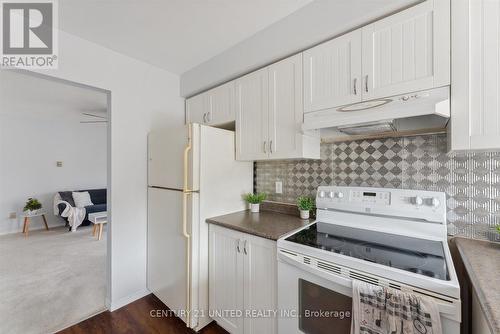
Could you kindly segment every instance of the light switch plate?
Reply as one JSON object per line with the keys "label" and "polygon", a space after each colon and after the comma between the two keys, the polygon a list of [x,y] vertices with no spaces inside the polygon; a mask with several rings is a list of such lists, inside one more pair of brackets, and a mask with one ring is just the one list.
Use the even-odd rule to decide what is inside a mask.
{"label": "light switch plate", "polygon": [[63,162],[61,161],[57,161],[56,164],[57,167],[62,167],[63,166]]}
{"label": "light switch plate", "polygon": [[275,184],[275,193],[278,194],[282,194],[283,190],[282,189],[282,181],[276,181]]}

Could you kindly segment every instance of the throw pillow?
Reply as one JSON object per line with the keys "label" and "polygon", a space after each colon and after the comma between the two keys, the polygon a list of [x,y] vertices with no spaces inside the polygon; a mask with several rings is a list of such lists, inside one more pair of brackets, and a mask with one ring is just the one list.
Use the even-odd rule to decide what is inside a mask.
{"label": "throw pillow", "polygon": [[76,207],[82,208],[88,206],[93,205],[93,204],[91,200],[90,195],[88,191],[84,192],[72,192],[72,194],[75,204]]}
{"label": "throw pillow", "polygon": [[73,199],[72,192],[73,191],[60,191],[59,194],[62,200],[69,203],[72,207],[75,207],[75,203]]}

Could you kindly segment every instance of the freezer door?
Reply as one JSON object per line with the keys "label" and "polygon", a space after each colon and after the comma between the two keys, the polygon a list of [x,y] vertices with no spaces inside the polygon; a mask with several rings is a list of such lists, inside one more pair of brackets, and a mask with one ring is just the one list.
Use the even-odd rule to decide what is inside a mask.
{"label": "freezer door", "polygon": [[[148,260],[147,264],[148,274],[148,289],[173,311],[186,310],[187,304],[187,296],[188,274],[192,277],[192,266],[187,271],[187,248],[188,242],[183,233],[182,209],[183,193],[178,191],[154,188],[149,187],[148,192]],[[187,204],[187,219],[188,233],[192,233],[192,221],[196,221],[196,207],[198,199],[198,194],[189,194]],[[186,312],[177,314],[186,323]],[[192,321],[190,327],[196,324]]]}
{"label": "freezer door", "polygon": [[195,124],[191,124],[191,131],[189,131],[188,126],[182,126],[166,128],[149,133],[148,138],[148,185],[151,187],[157,187],[173,189],[183,189],[184,183],[184,176],[185,162],[184,155],[185,149],[188,143],[188,134],[191,133],[192,148],[189,152],[187,162],[188,180],[187,189],[198,190],[198,174],[196,163],[199,159],[199,125]]}

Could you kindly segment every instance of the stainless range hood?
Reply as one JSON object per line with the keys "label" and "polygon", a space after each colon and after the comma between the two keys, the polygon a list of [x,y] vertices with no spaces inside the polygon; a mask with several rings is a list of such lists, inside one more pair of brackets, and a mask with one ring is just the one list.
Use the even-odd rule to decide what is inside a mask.
{"label": "stainless range hood", "polygon": [[449,86],[435,89],[362,102],[350,105],[307,113],[304,116],[303,130],[321,130],[321,138],[326,141],[364,138],[365,137],[384,137],[422,133],[444,132],[450,116],[449,97]]}

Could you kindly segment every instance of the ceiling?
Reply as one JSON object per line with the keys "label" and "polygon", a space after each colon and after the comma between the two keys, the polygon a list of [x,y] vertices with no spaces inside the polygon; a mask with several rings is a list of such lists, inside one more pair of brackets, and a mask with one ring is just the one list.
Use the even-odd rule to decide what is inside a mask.
{"label": "ceiling", "polygon": [[23,115],[27,114],[34,116],[46,118],[68,118],[77,119],[81,121],[96,121],[96,117],[82,115],[82,113],[90,113],[96,115],[105,117],[107,108],[107,93],[93,89],[77,86],[64,82],[51,79],[47,79],[37,76],[20,72],[3,70],[0,76],[0,114],[16,114]]}
{"label": "ceiling", "polygon": [[211,58],[290,14],[312,1],[309,0],[103,0],[59,0],[59,25],[62,30],[127,55],[175,73],[180,74]]}

